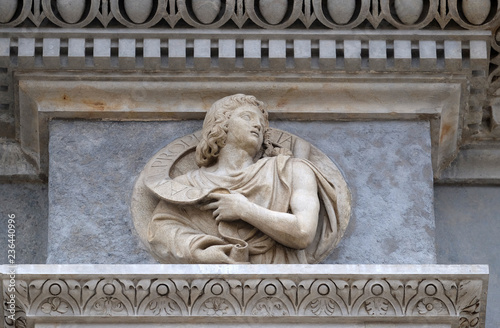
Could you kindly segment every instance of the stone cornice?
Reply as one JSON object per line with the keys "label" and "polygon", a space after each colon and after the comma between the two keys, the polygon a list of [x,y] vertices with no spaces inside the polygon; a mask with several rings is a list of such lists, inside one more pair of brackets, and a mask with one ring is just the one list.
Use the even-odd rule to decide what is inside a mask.
{"label": "stone cornice", "polygon": [[[170,101],[167,93],[154,91],[166,81],[176,82],[174,90],[188,92],[193,89],[186,82],[193,78],[207,84],[191,84],[215,94],[219,91],[241,92],[241,88],[267,99],[273,112],[273,98],[266,96],[269,78],[276,82],[275,90],[285,90],[285,85],[292,85],[306,100],[313,90],[321,90],[322,85],[328,86],[329,93],[309,100],[319,110],[313,110],[306,118],[299,108],[293,107],[289,100],[286,108],[275,108],[281,119],[437,119],[432,125],[434,170],[437,177],[456,155],[460,144],[477,130],[481,122],[488,66],[488,47],[489,33],[481,31],[450,32],[406,31],[384,33],[373,31],[366,33],[347,31],[324,34],[305,31],[291,35],[267,32],[260,34],[254,30],[247,30],[237,35],[225,31],[211,30],[198,35],[188,30],[179,30],[172,32],[151,32],[134,35],[127,30],[101,31],[87,34],[85,39],[70,30],[62,29],[58,31],[39,29],[33,31],[7,31],[0,43],[6,50],[0,59],[10,67],[5,74],[7,80],[14,71],[12,84],[20,88],[6,90],[4,98],[8,101],[10,92],[17,95],[17,121],[16,135],[22,149],[35,165],[35,170],[42,174],[46,173],[46,120],[53,118],[146,119],[193,118],[193,114],[178,106],[171,106],[171,117],[157,107]],[[113,101],[116,97],[86,93],[82,103],[77,102],[83,91],[77,88],[77,84],[99,83],[103,92],[113,92],[113,82],[119,90],[127,81],[131,82],[124,94],[142,95],[129,100],[137,106],[149,106],[151,114],[144,115],[148,110],[134,111]],[[364,105],[365,100],[377,98],[373,90],[398,80],[399,86],[390,87],[381,107]],[[358,96],[356,110],[352,110],[340,93],[331,89],[334,85]],[[435,83],[434,90],[448,90],[447,84],[453,89],[430,98],[415,93],[417,89]],[[240,84],[239,90],[226,90],[223,83]],[[192,102],[204,105],[197,92],[192,94]],[[101,103],[100,108],[84,105],[89,103]],[[72,103],[58,101],[64,95]],[[48,81],[36,84],[28,80]],[[327,101],[328,95],[339,94]],[[387,92],[380,90],[376,93],[382,95]],[[299,98],[297,104],[306,104]],[[164,85],[165,91],[173,86]],[[317,87],[308,91],[312,84]]]}
{"label": "stone cornice", "polygon": [[181,28],[186,26],[202,29],[226,27],[242,29],[256,27],[275,30],[288,28],[337,29],[402,29],[447,28],[457,25],[465,29],[493,30],[497,28],[500,14],[495,7],[496,2],[489,0],[466,1],[460,2],[456,0],[398,0],[394,1],[384,0],[341,1],[335,0],[274,0],[268,6],[268,1],[244,0],[227,0],[197,1],[175,0],[143,0],[138,7],[133,0],[91,0],[74,2],[42,0],[5,0],[1,2],[5,9],[0,16],[0,26],[72,27],[79,28],[85,27],[98,28],[116,27],[141,28]]}
{"label": "stone cornice", "polygon": [[[216,0],[198,3],[212,3],[215,7],[199,9],[189,8],[194,1],[158,0],[156,8],[148,8],[148,1],[141,1],[141,6],[135,6],[132,0],[81,0],[81,14],[77,8],[66,9],[65,1],[31,0],[0,0],[0,4],[5,10],[0,15],[0,62],[0,138],[4,149],[9,149],[1,159],[0,179],[32,179],[45,172],[40,166],[40,151],[44,144],[26,148],[26,135],[39,133],[35,125],[22,125],[23,117],[19,104],[17,73],[57,72],[61,75],[74,73],[119,74],[125,78],[133,72],[139,74],[169,74],[173,76],[191,74],[247,74],[258,78],[268,75],[276,78],[295,75],[296,79],[332,76],[336,79],[348,76],[362,75],[371,78],[398,77],[411,75],[446,81],[464,77],[459,114],[458,135],[454,142],[456,146],[490,143],[492,150],[500,136],[500,66],[500,46],[497,40],[500,15],[496,2],[484,0],[470,2],[453,0],[378,0],[346,1],[292,0],[282,2],[286,12],[280,15],[280,1],[274,1],[271,7],[264,6],[266,1],[228,0],[219,8]],[[20,162],[34,165],[19,170],[11,166],[20,155],[25,156]],[[452,181],[475,181],[460,178],[468,172],[445,175]],[[447,156],[435,167],[437,177],[449,160]],[[344,22],[339,21],[350,15],[350,4],[354,5],[351,20]],[[220,11],[218,15],[209,14],[213,8]],[[494,178],[482,181],[490,183],[500,181]],[[13,8],[9,16],[9,4]],[[25,129],[36,129],[28,133]]]}
{"label": "stone cornice", "polygon": [[[15,267],[2,266],[4,307],[3,312],[8,327],[13,327],[14,321],[9,318],[11,303],[15,311],[16,326],[24,324],[29,327],[43,323],[57,323],[64,327],[64,323],[105,323],[109,324],[132,323],[150,324],[155,323],[169,324],[193,322],[227,323],[229,319],[235,324],[258,323],[263,326],[278,322],[309,323],[377,323],[382,324],[411,323],[443,324],[447,327],[484,327],[488,274],[488,266],[394,265],[233,265],[229,266],[211,265],[62,265],[57,266],[35,265],[22,265]],[[14,302],[9,302],[15,292]]]}

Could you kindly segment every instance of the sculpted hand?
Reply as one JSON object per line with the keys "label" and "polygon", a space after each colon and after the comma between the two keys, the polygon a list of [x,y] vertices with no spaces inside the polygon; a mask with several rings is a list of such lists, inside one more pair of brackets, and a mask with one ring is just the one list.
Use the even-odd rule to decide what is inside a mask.
{"label": "sculpted hand", "polygon": [[233,252],[234,245],[214,245],[204,249],[196,249],[193,254],[193,257],[197,263],[217,264],[221,263],[226,264],[230,264],[237,263],[231,256],[232,250]]}
{"label": "sculpted hand", "polygon": [[233,221],[241,219],[241,215],[244,209],[251,204],[249,200],[244,196],[240,194],[236,193],[230,194],[212,193],[207,196],[211,199],[216,200],[201,207],[201,210],[213,210],[213,216],[217,222],[222,221]]}

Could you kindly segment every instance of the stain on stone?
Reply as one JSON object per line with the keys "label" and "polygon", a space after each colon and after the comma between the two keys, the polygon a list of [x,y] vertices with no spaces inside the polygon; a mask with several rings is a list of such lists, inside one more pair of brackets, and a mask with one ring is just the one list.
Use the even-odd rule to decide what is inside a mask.
{"label": "stain on stone", "polygon": [[294,86],[290,88],[289,88],[282,97],[280,97],[277,103],[276,107],[280,108],[284,107],[288,104],[288,100],[294,98],[290,95],[292,94],[298,90],[298,86]]}
{"label": "stain on stone", "polygon": [[83,103],[88,106],[96,110],[104,110],[106,109],[106,105],[104,102],[96,101],[86,100],[82,100]]}
{"label": "stain on stone", "polygon": [[401,241],[393,238],[387,238],[383,240],[382,245],[382,246],[387,254],[391,254],[395,252],[399,249],[399,245],[401,244]]}
{"label": "stain on stone", "polygon": [[449,124],[444,124],[441,131],[440,136],[440,143],[442,143],[444,139],[448,137],[448,135],[450,132],[452,128]]}

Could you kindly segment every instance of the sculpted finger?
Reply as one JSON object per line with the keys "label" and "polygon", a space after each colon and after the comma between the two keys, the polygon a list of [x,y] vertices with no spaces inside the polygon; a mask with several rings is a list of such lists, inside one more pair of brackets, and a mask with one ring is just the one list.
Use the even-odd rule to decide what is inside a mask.
{"label": "sculpted finger", "polygon": [[218,204],[215,202],[211,202],[213,203],[209,203],[200,207],[200,209],[204,211],[207,210],[211,210],[216,209],[218,208]]}
{"label": "sculpted finger", "polygon": [[211,193],[207,195],[207,198],[214,200],[219,200],[223,194],[219,193]]}
{"label": "sculpted finger", "polygon": [[217,215],[216,217],[215,215],[215,220],[217,223],[226,221],[222,215]]}
{"label": "sculpted finger", "polygon": [[[218,212],[217,215],[214,215],[215,220],[216,222],[220,222],[224,221],[224,222],[228,221],[232,221],[229,218],[222,213]],[[213,213],[215,214],[215,212]]]}

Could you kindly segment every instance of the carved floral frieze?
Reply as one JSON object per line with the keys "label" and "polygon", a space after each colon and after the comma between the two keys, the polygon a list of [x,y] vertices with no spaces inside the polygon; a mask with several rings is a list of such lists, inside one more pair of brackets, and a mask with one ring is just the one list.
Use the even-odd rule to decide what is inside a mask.
{"label": "carved floral frieze", "polygon": [[[221,277],[214,274],[212,278],[186,274],[186,278],[162,276],[142,278],[136,276],[116,278],[99,278],[99,274],[75,276],[62,276],[52,279],[28,279],[20,277],[16,282],[16,316],[18,325],[40,317],[113,317],[136,316],[153,318],[160,316],[181,316],[222,317],[226,316],[259,317],[305,316],[310,317],[358,317],[377,316],[381,318],[422,317],[453,317],[459,327],[480,327],[484,310],[484,283],[482,279],[454,279],[449,276],[430,278],[403,275],[386,278],[369,278],[360,276],[305,278],[275,277],[251,278],[238,274]],[[4,297],[8,295],[9,280],[3,280]],[[5,315],[6,327],[14,327],[14,322]],[[4,302],[4,313],[8,314],[8,304]]]}

